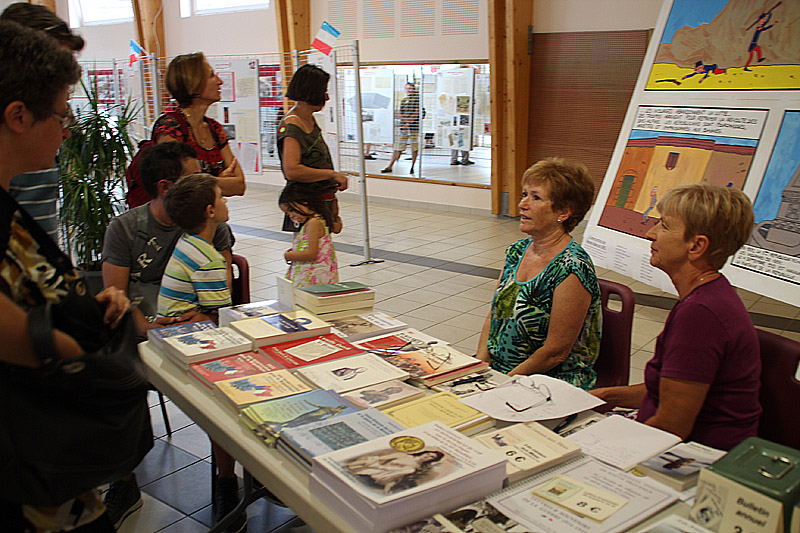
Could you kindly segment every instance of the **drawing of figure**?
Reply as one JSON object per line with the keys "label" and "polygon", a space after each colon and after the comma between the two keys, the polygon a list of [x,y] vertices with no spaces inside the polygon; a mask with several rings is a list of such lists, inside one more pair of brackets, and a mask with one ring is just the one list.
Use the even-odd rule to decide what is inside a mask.
{"label": "drawing of figure", "polygon": [[383,454],[369,454],[353,458],[345,462],[342,466],[355,476],[367,484],[379,488],[385,493],[393,493],[408,488],[417,486],[421,478],[446,456],[443,452],[436,450],[423,450],[415,453],[395,452]]}
{"label": "drawing of figure", "polygon": [[231,386],[236,389],[245,392],[251,392],[256,395],[262,395],[271,396],[273,392],[273,388],[270,386],[262,385],[258,385],[252,382],[247,378],[231,382]]}
{"label": "drawing of figure", "polygon": [[762,54],[762,49],[758,44],[758,40],[762,32],[772,28],[774,24],[767,25],[771,19],[772,15],[771,12],[762,13],[757,20],[757,26],[754,34],[748,49],[749,55],[748,61],[744,67],[744,71],[750,71],[749,66],[753,59],[753,53],[756,52],[758,57],[757,61],[761,62],[765,59]]}
{"label": "drawing of figure", "polygon": [[655,207],[657,203],[657,186],[655,186],[651,189],[650,196],[651,194],[651,199],[649,207],[643,214],[643,218],[641,224],[646,224],[649,219],[649,214]]}
{"label": "drawing of figure", "polygon": [[386,388],[378,390],[369,389],[361,391],[360,395],[363,400],[369,404],[373,404],[379,402],[389,400],[392,395],[397,394],[403,391],[403,387],[391,386]]}
{"label": "drawing of figure", "polygon": [[203,364],[201,366],[210,372],[221,373],[228,375],[237,373],[237,367],[232,365],[227,365],[222,363],[218,361],[211,361]]}
{"label": "drawing of figure", "polygon": [[357,367],[353,368],[347,367],[340,367],[342,368],[335,369],[330,372],[343,380],[348,380],[353,379],[357,375],[361,373],[366,371],[366,367]]}
{"label": "drawing of figure", "polygon": [[283,422],[271,421],[265,421],[265,424],[271,427],[275,432],[279,433],[288,427],[295,427],[314,422],[328,419],[337,416],[350,407],[352,405],[341,405],[333,407],[322,405],[317,405],[305,400],[305,403],[314,408],[313,410],[303,413],[293,418]]}
{"label": "drawing of figure", "polygon": [[699,83],[702,83],[711,73],[716,74],[724,74],[727,70],[718,68],[716,64],[712,64],[706,65],[701,61],[697,61],[695,65],[695,71],[683,77],[682,80],[692,77],[699,74],[704,74],[703,78],[699,79]]}

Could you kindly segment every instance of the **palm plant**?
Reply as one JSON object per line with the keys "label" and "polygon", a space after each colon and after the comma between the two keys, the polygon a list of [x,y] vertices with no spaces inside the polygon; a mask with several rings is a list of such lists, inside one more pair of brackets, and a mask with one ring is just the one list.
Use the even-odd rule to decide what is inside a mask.
{"label": "palm plant", "polygon": [[96,79],[87,86],[82,79],[81,84],[88,99],[88,104],[78,116],[75,125],[70,129],[71,135],[62,145],[60,152],[60,161],[62,170],[60,220],[66,247],[77,265],[87,270],[98,270],[100,263],[104,235],[110,219],[124,210],[124,188],[125,172],[129,158],[133,153],[134,145],[126,129],[135,119],[138,109],[130,100],[125,104],[105,105],[100,103]]}

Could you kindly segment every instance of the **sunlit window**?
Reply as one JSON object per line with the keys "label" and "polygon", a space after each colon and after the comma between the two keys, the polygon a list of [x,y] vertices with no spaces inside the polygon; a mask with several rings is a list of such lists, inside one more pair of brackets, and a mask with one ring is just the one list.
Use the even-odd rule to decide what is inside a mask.
{"label": "sunlit window", "polygon": [[103,24],[132,21],[134,16],[133,15],[132,1],[128,0],[71,0],[69,4],[70,12],[70,22],[73,27],[83,25]]}

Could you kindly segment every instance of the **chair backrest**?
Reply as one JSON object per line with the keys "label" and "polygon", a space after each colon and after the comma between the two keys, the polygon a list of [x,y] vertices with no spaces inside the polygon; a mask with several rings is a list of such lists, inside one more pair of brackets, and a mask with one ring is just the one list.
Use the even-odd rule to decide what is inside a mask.
{"label": "chair backrest", "polygon": [[759,340],[762,364],[760,400],[763,411],[759,421],[758,436],[777,443],[800,449],[800,382],[796,377],[800,360],[800,343],[782,336],[756,328]]}
{"label": "chair backrest", "polygon": [[[627,286],[607,280],[599,279],[602,298],[602,338],[598,357],[594,366],[597,375],[596,388],[602,387],[627,385],[629,381],[631,348],[631,340],[633,317],[635,305],[635,297],[633,291]],[[610,309],[608,302],[611,294],[617,295],[621,302],[621,310]]]}
{"label": "chair backrest", "polygon": [[233,278],[231,290],[232,302],[235,305],[243,304],[251,302],[250,295],[250,287],[249,264],[245,257],[235,254],[232,257],[234,267],[233,272]]}

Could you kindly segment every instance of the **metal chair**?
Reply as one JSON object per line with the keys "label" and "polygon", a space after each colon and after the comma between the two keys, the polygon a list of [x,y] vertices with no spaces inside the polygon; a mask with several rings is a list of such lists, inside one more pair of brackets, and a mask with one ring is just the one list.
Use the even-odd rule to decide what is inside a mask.
{"label": "metal chair", "polygon": [[800,381],[798,381],[798,365],[800,361],[800,343],[782,336],[762,330],[756,329],[758,335],[762,362],[761,385],[759,398],[763,411],[759,421],[758,436],[800,450],[800,409]]}
{"label": "metal chair", "polygon": [[[627,286],[607,280],[598,279],[602,297],[601,301],[603,322],[602,329],[602,338],[598,357],[594,365],[597,375],[596,388],[614,386],[627,385],[629,380],[630,366],[632,325],[635,305],[635,297],[633,291]],[[621,303],[621,310],[611,309],[608,304],[610,295],[616,295]]]}

